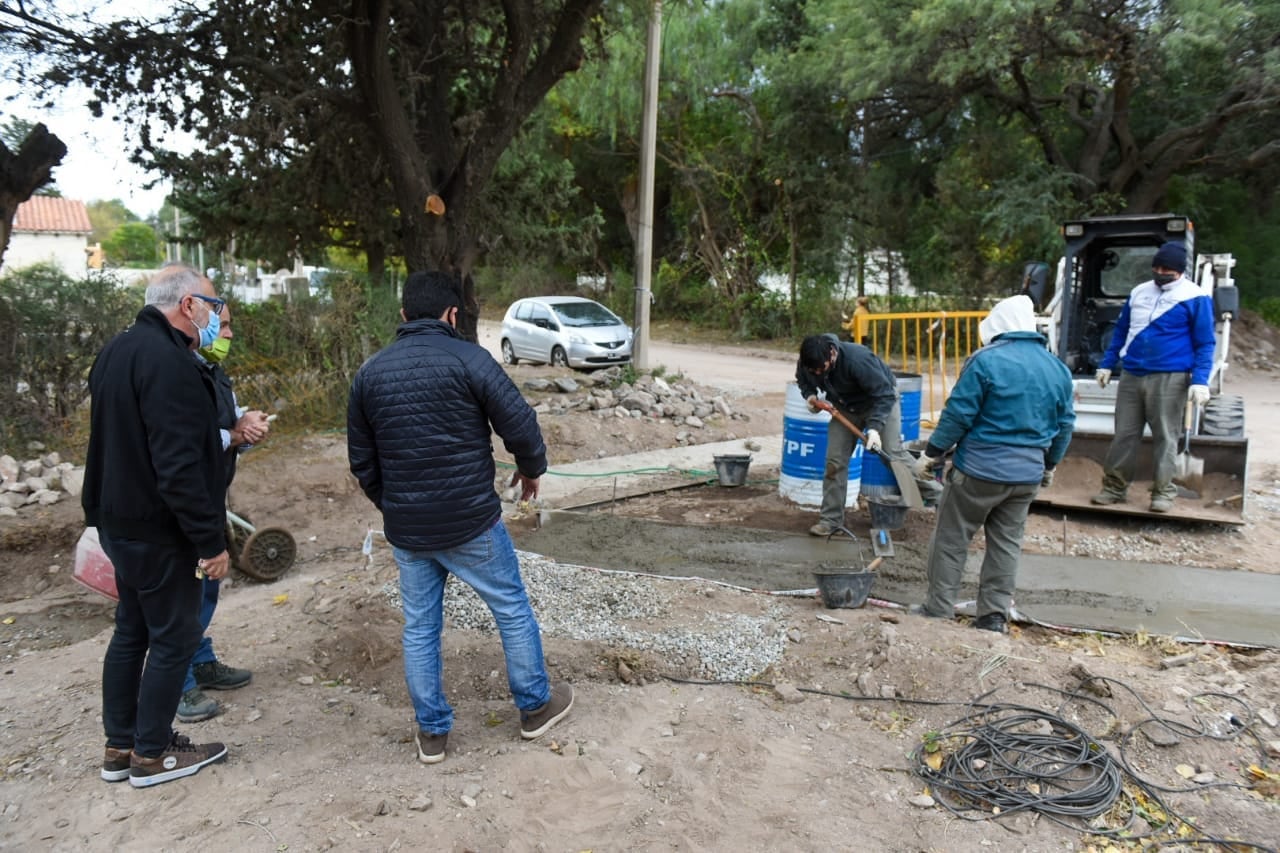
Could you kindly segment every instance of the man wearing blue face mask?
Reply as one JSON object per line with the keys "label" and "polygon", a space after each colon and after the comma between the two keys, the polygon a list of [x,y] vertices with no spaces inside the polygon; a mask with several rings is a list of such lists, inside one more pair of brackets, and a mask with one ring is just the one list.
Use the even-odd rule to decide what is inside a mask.
{"label": "man wearing blue face mask", "polygon": [[[218,317],[220,324],[219,336],[212,344],[197,351],[196,357],[213,382],[216,394],[217,418],[223,454],[226,489],[229,490],[235,476],[238,454],[246,448],[263,440],[270,429],[265,412],[243,409],[238,405],[230,378],[220,364],[229,352],[233,335],[230,306],[224,306]],[[206,694],[204,690],[230,690],[248,685],[253,677],[250,670],[228,666],[220,661],[215,653],[208,630],[218,604],[221,580],[205,578],[203,587],[199,617],[204,634],[189,666],[176,718],[183,723],[199,722],[215,716],[220,710],[218,702]]]}
{"label": "man wearing blue face mask", "polygon": [[1124,370],[1116,394],[1114,437],[1103,464],[1102,491],[1090,499],[1097,506],[1126,502],[1128,486],[1135,476],[1138,451],[1145,425],[1152,432],[1154,470],[1149,510],[1161,513],[1170,512],[1177,491],[1173,483],[1177,442],[1186,405],[1204,406],[1211,399],[1208,384],[1215,353],[1213,300],[1183,275],[1188,260],[1185,245],[1168,241],[1158,249],[1152,260],[1153,279],[1134,287],[1120,315],[1112,338],[1095,378],[1105,389],[1118,362]]}
{"label": "man wearing blue face mask", "polygon": [[146,288],[146,303],[133,324],[103,347],[90,372],[91,422],[82,498],[87,525],[98,528],[102,548],[113,565],[119,598],[115,614],[115,628],[103,661],[103,724],[107,741],[100,777],[109,783],[128,779],[133,787],[145,787],[188,776],[227,755],[222,743],[195,744],[171,729],[184,677],[202,633],[198,617],[202,587],[197,568],[208,578],[224,578],[230,565],[225,543],[224,479],[213,383],[190,354],[203,342],[213,343],[219,329],[217,315],[223,306],[208,279],[189,267],[170,264],[157,273]]}

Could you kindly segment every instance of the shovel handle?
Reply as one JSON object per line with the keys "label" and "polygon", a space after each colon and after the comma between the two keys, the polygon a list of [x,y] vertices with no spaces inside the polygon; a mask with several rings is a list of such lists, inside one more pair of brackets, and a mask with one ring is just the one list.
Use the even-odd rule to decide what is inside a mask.
{"label": "shovel handle", "polygon": [[[841,412],[829,402],[821,400],[817,401],[818,408],[828,412],[866,446],[866,435],[860,430]],[[876,449],[876,454],[887,464],[891,461],[889,456],[881,449]]]}
{"label": "shovel handle", "polygon": [[1189,401],[1188,401],[1185,407],[1184,414],[1184,420],[1183,427],[1184,431],[1189,433],[1192,428],[1194,420],[1195,404]]}
{"label": "shovel handle", "polygon": [[876,571],[882,563],[884,559],[883,555],[874,559],[871,563],[867,565],[865,571],[870,572]]}

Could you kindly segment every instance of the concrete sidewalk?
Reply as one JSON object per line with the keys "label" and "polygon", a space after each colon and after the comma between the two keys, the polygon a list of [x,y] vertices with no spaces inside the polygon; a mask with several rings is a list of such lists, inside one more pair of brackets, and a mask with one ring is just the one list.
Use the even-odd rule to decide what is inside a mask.
{"label": "concrete sidewalk", "polygon": [[552,465],[540,480],[540,501],[545,509],[569,509],[718,478],[713,458],[719,455],[751,455],[748,481],[756,471],[778,467],[781,462],[783,433],[607,457],[561,465]]}

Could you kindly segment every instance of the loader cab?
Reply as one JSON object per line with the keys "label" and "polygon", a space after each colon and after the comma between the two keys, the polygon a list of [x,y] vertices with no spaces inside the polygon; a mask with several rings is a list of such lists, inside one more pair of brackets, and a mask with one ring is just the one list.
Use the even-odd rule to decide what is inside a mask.
{"label": "loader cab", "polygon": [[1069,221],[1062,226],[1066,246],[1057,289],[1061,297],[1055,306],[1057,355],[1074,374],[1092,376],[1097,369],[1114,333],[1117,321],[1132,288],[1152,278],[1151,258],[1161,244],[1171,241],[1184,242],[1189,259],[1195,257],[1193,224],[1187,218],[1170,214],[1104,217]]}

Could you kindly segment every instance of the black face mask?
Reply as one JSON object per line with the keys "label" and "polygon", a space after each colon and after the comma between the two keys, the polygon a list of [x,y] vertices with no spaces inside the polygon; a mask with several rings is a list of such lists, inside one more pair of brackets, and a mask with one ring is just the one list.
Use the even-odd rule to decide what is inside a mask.
{"label": "black face mask", "polygon": [[1153,280],[1159,287],[1164,287],[1172,283],[1180,278],[1180,274],[1168,273],[1153,273]]}

